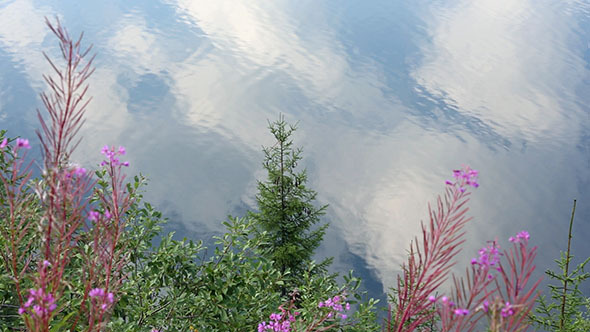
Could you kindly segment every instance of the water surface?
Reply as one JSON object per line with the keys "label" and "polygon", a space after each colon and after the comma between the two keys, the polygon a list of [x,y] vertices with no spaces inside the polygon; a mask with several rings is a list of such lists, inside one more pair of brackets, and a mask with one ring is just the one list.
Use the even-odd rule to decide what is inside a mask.
{"label": "water surface", "polygon": [[497,238],[507,245],[507,238],[525,228],[539,247],[538,271],[555,267],[553,260],[566,245],[566,230],[573,198],[579,199],[573,249],[579,259],[590,254],[590,52],[590,4],[585,0],[376,1],[197,1],[189,0],[72,2],[60,1],[9,0],[0,2],[0,126],[13,134],[32,138],[37,124],[35,109],[42,106],[38,94],[46,87],[40,75],[51,71],[40,52],[57,55],[56,41],[44,24],[44,16],[60,18],[73,35],[85,31],[85,42],[94,44],[97,69],[90,82],[93,97],[75,159],[88,166],[100,162],[99,149],[105,144],[127,146],[131,174],[141,171],[151,179],[146,197],[169,216],[172,228],[189,237],[206,238],[223,230],[221,223],[228,214],[241,215],[255,207],[256,180],[264,178],[261,146],[274,144],[266,126],[282,112],[288,121],[299,123],[294,142],[304,148],[304,166],[308,170],[310,186],[319,192],[318,204],[330,204],[325,220],[332,224],[318,255],[335,257],[334,271],[359,271],[374,296],[393,285],[410,240],[419,233],[419,221],[427,219],[427,204],[443,191],[451,170],[467,163],[481,172],[480,185],[473,196],[465,252],[460,257],[465,263],[486,240]]}

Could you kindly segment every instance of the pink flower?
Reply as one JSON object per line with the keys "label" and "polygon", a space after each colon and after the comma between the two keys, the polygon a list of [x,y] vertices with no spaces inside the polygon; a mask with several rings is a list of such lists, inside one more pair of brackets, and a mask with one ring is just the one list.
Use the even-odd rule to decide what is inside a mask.
{"label": "pink flower", "polygon": [[491,241],[489,245],[479,250],[479,258],[474,258],[470,261],[472,265],[479,265],[481,269],[488,269],[493,266],[498,266],[500,259],[501,254],[499,250],[500,248],[495,241]]}
{"label": "pink flower", "polygon": [[76,167],[78,166],[74,167],[73,173],[78,176],[82,176],[86,174],[87,170],[86,169],[82,167]]}
{"label": "pink flower", "polygon": [[514,313],[514,309],[512,305],[508,302],[506,302],[505,307],[501,309],[501,313],[502,317],[506,318],[507,317],[512,316]]}
{"label": "pink flower", "polygon": [[107,155],[108,154],[110,150],[108,145],[106,145],[101,149],[101,153],[105,155],[106,157]]}
{"label": "pink flower", "polygon": [[6,147],[8,143],[8,139],[6,138],[5,137],[0,145],[0,150],[5,148]]}
{"label": "pink flower", "polygon": [[44,289],[41,288],[37,289],[29,289],[29,296],[23,307],[19,308],[18,313],[21,315],[28,313],[30,314],[34,314],[40,318],[47,319],[51,314],[57,307],[54,296],[50,293],[46,293]]}
{"label": "pink flower", "polygon": [[110,164],[112,164],[112,166],[117,166],[121,165],[127,167],[129,166],[129,162],[120,162],[119,158],[117,157],[126,154],[126,149],[122,146],[121,145],[117,151],[115,151],[115,147],[110,147],[106,145],[101,149],[101,153],[109,159],[107,160],[102,161],[100,165],[103,166]]}
{"label": "pink flower", "polygon": [[91,210],[88,214],[88,218],[90,221],[94,221],[94,222],[98,221],[100,217],[100,213],[96,211]]}
{"label": "pink flower", "polygon": [[24,139],[18,138],[16,140],[16,147],[19,148],[24,148],[29,149],[31,148],[28,139]]}
{"label": "pink flower", "polygon": [[449,181],[451,180],[446,180],[445,183],[452,186],[458,185],[461,192],[465,192],[465,186],[471,186],[475,188],[479,187],[479,182],[478,184],[477,179],[479,172],[470,168],[469,166],[463,166],[463,169],[459,170],[453,170],[453,177],[455,177],[455,182]]}
{"label": "pink flower", "polygon": [[105,293],[104,289],[102,288],[94,288],[89,292],[89,296],[92,297],[103,297]]}
{"label": "pink flower", "polygon": [[94,288],[89,292],[89,296],[94,300],[93,303],[95,305],[100,305],[101,310],[104,311],[108,309],[109,305],[114,303],[114,294],[111,292],[107,293],[104,288]]}
{"label": "pink flower", "polygon": [[458,316],[465,316],[469,314],[469,310],[467,309],[459,309],[459,308],[454,310],[454,314]]}
{"label": "pink flower", "polygon": [[530,234],[526,231],[521,231],[515,236],[517,237],[510,237],[509,240],[510,242],[515,243],[528,242],[528,241],[530,238]]}

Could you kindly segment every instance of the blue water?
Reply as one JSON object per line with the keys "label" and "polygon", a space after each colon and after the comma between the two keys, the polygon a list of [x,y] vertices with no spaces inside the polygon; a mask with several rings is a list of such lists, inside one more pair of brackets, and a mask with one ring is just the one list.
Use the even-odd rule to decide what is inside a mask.
{"label": "blue water", "polygon": [[302,166],[307,168],[310,186],[318,192],[318,204],[330,204],[325,220],[331,225],[317,257],[335,256],[334,271],[357,270],[374,296],[380,296],[394,281],[411,239],[419,233],[419,221],[427,219],[427,203],[441,193],[452,169],[468,164],[480,171],[480,186],[472,197],[467,239],[460,269],[487,240],[497,238],[507,247],[507,237],[526,229],[539,249],[537,264],[539,273],[556,265],[552,262],[565,247],[572,200],[578,200],[573,248],[577,261],[590,255],[590,33],[590,4],[587,0],[327,1],[96,1],[92,2],[0,0],[0,127],[10,130],[8,135],[35,138],[36,108],[43,106],[38,95],[46,87],[41,75],[51,70],[40,52],[58,56],[56,40],[44,24],[44,17],[58,16],[73,35],[85,31],[85,42],[94,44],[97,70],[89,81],[94,98],[88,109],[82,142],[73,158],[88,167],[99,163],[103,144],[127,146],[131,175],[141,171],[151,179],[146,197],[170,218],[170,229],[190,238],[207,238],[224,230],[220,224],[228,214],[239,215],[255,207],[256,180],[264,178],[261,146],[274,144],[266,126],[281,113],[300,126],[293,139],[304,149]]}

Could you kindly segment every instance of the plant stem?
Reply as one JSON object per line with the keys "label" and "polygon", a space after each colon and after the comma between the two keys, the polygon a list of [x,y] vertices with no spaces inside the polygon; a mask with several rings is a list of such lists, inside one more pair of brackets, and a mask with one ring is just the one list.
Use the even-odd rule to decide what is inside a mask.
{"label": "plant stem", "polygon": [[572,230],[573,224],[576,205],[576,201],[574,198],[572,213],[569,226],[568,239],[568,243],[566,257],[566,263],[564,273],[564,285],[562,299],[561,307],[560,326],[560,330],[563,330],[564,326],[565,316],[565,309],[567,290],[568,279],[569,267],[569,263],[571,259],[570,253],[570,249],[572,236]]}

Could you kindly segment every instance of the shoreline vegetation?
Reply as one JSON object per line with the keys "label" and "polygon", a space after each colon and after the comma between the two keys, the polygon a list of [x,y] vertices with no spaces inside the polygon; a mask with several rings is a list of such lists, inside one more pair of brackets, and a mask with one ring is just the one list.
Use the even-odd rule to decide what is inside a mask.
{"label": "shoreline vegetation", "polygon": [[[27,159],[27,152],[35,143],[25,138],[10,138],[4,129],[0,133],[0,331],[74,331],[285,331],[525,331],[532,328],[553,331],[590,331],[590,297],[582,293],[580,284],[590,277],[584,269],[590,258],[572,268],[571,240],[576,204],[575,199],[569,226],[567,250],[557,261],[560,271],[545,272],[556,284],[549,285],[549,298],[539,290],[540,279],[532,279],[538,247],[534,246],[534,236],[523,230],[509,239],[488,241],[469,263],[454,260],[466,238],[464,227],[470,221],[468,204],[474,189],[478,187],[478,172],[468,166],[452,171],[452,179],[441,183],[445,190],[429,208],[429,222],[423,223],[421,235],[412,240],[396,286],[388,291],[388,304],[379,303],[360,290],[361,281],[352,271],[339,282],[337,275],[326,272],[331,260],[316,263],[312,259],[328,225],[320,222],[327,206],[316,206],[316,192],[307,186],[307,173],[297,168],[302,152],[289,138],[296,129],[281,117],[268,126],[277,143],[264,149],[267,179],[258,183],[257,210],[225,221],[226,232],[218,237],[212,253],[199,240],[173,240],[173,234],[161,233],[166,220],[142,195],[148,180],[140,174],[128,178],[125,147],[105,146],[100,151],[105,158],[95,171],[74,163],[69,159],[81,139],[77,137],[90,99],[86,94],[93,70],[91,48],[82,48],[82,35],[74,41],[60,23],[45,22],[58,39],[61,52],[60,62],[45,55],[53,74],[43,76],[50,89],[41,95],[45,111],[37,111],[40,127],[37,133],[42,152],[41,175],[33,178],[34,161]],[[451,275],[450,270],[456,263],[466,267],[464,276]],[[387,319],[378,318],[378,310],[387,310]],[[450,280],[450,290],[443,287]]]}

